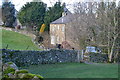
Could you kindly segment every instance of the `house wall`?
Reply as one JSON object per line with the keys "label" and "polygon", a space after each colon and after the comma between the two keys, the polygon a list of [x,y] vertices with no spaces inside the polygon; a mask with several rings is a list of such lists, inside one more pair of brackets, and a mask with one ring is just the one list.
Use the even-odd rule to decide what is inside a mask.
{"label": "house wall", "polygon": [[65,42],[65,24],[50,24],[50,34],[51,40],[51,44],[56,45],[57,44],[61,44],[64,40]]}
{"label": "house wall", "polygon": [[[80,47],[78,43],[74,41],[77,40],[74,38],[76,38],[73,32],[74,31],[73,28],[74,28],[71,24],[75,23],[73,22],[69,22],[71,23],[61,24],[50,24],[50,37],[51,41],[50,41],[52,45],[61,44],[62,44],[63,41],[67,41],[70,45],[71,47],[76,49],[80,49]],[[64,30],[61,29],[64,27]]]}

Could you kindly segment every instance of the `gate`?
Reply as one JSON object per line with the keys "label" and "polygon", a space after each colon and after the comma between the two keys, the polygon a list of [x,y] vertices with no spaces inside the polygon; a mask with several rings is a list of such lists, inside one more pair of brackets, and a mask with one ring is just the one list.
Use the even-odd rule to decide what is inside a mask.
{"label": "gate", "polygon": [[89,62],[90,56],[89,58],[89,53],[86,53],[82,50],[78,50],[77,53],[77,61],[80,62],[84,62],[82,61],[86,62]]}

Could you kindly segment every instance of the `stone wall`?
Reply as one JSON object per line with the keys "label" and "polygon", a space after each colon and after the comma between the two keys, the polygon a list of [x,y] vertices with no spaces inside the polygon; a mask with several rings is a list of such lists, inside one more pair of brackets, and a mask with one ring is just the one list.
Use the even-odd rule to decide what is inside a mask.
{"label": "stone wall", "polygon": [[[60,63],[75,62],[80,62],[85,60],[83,59],[82,61],[82,59],[81,55],[82,57],[80,50],[79,52],[74,50],[57,50],[53,49],[46,51],[26,51],[14,50],[2,49],[1,51],[0,49],[0,53],[2,50],[2,62],[4,63],[13,61],[11,62],[14,62],[16,65],[21,66],[27,66],[31,65],[44,64],[49,64]],[[107,54],[95,53],[89,53],[88,58],[89,56],[89,60],[87,61],[98,63],[104,63],[108,62],[108,56]]]}
{"label": "stone wall", "polygon": [[106,62],[104,63],[108,62],[108,55],[107,54],[95,53],[89,53],[90,61],[92,62],[99,63],[103,63]]}
{"label": "stone wall", "polygon": [[72,62],[77,62],[78,60],[77,51],[71,50],[54,50],[52,49],[48,51],[24,51],[14,50],[10,50],[2,49],[2,59],[3,63],[9,62],[11,61],[15,63],[16,65],[21,66],[31,65],[42,64],[52,64],[57,63]]}
{"label": "stone wall", "polygon": [[[108,63],[109,61],[108,54],[96,53],[89,53],[89,61],[97,63]],[[115,57],[113,56],[112,60],[112,64],[113,62],[116,63],[120,63],[120,57],[119,59],[120,55],[119,53],[117,57]]]}

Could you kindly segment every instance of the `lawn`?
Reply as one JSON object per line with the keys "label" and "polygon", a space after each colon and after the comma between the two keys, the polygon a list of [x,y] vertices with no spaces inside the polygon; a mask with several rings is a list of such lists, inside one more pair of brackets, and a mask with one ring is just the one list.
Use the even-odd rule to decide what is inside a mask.
{"label": "lawn", "polygon": [[[29,37],[19,33],[20,33],[14,32],[13,31],[7,31],[7,30],[4,30],[4,29],[2,30],[2,48],[6,48],[7,45],[8,45],[8,49],[14,49],[14,50],[26,50],[27,48],[28,47],[28,50],[40,50],[40,49],[38,49],[38,47],[31,40],[33,40]],[[28,46],[29,46],[29,47]]]}
{"label": "lawn", "polygon": [[39,74],[41,75],[45,78],[117,78],[118,76],[118,65],[116,64],[101,64],[103,63],[97,64],[92,64],[76,63],[64,63],[60,64],[51,64],[37,65],[33,65],[26,68],[25,67],[23,68],[30,70],[28,71],[35,74]]}

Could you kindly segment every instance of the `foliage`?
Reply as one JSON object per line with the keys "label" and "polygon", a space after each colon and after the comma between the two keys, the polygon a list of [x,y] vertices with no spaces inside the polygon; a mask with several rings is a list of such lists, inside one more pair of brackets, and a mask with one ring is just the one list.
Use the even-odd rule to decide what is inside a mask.
{"label": "foliage", "polygon": [[15,10],[16,12],[14,5],[10,2],[4,2],[2,6],[2,20],[4,24],[4,26],[9,27],[13,27],[14,25],[14,23],[16,19],[15,14]]}
{"label": "foliage", "polygon": [[2,73],[7,74],[13,72],[14,74],[15,71],[16,70],[10,67],[9,67]]}
{"label": "foliage", "polygon": [[23,78],[29,78],[30,79],[35,77],[35,76],[41,79],[44,78],[42,76],[34,74],[28,73],[29,74],[25,74]]}
{"label": "foliage", "polygon": [[4,75],[3,78],[9,78],[9,76],[8,75]]}
{"label": "foliage", "polygon": [[13,62],[8,62],[8,64],[13,64]]}
{"label": "foliage", "polygon": [[16,72],[16,74],[23,73],[28,73],[28,71],[26,70],[20,70]]}
{"label": "foliage", "polygon": [[43,33],[46,26],[47,25],[43,24],[42,25],[40,29],[40,33]]}
{"label": "foliage", "polygon": [[48,7],[48,8],[45,15],[44,21],[46,25],[46,29],[45,30],[49,31],[50,23],[55,20],[61,17],[62,15],[63,10],[64,6],[65,5],[61,5],[61,2],[56,2],[53,7]]}
{"label": "foliage", "polygon": [[38,31],[39,30],[41,25],[44,23],[45,9],[46,11],[46,4],[42,2],[26,2],[28,3],[23,6],[18,14],[18,19],[20,20],[21,24],[28,27],[37,26]]}
{"label": "foliage", "polygon": [[35,75],[30,73],[27,74],[23,76],[25,77],[22,78],[30,78],[28,79],[34,78]]}
{"label": "foliage", "polygon": [[[7,68],[3,71],[3,80],[5,79],[6,80],[13,80],[14,77],[15,79],[18,78],[18,80],[25,80],[34,79],[35,77],[35,75],[38,79],[39,80],[39,79],[42,80],[43,80],[43,77],[39,75],[30,73],[29,74],[27,70],[16,70],[10,67],[11,66],[6,66],[4,65],[2,66]],[[9,75],[10,72],[11,75]],[[21,73],[22,73],[22,74],[21,75]]]}

